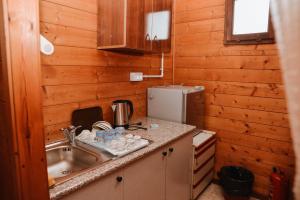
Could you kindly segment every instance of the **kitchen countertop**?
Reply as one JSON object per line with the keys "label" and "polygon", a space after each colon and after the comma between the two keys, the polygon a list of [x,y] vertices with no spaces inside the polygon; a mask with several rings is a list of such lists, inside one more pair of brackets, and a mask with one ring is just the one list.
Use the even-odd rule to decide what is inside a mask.
{"label": "kitchen countertop", "polygon": [[[175,140],[194,130],[195,126],[188,125],[172,122],[151,118],[146,117],[134,121],[142,121],[144,127],[148,127],[148,131],[143,130],[129,131],[127,132],[129,133],[142,136],[143,138],[151,140],[152,142],[151,144],[144,148],[131,153],[123,157],[108,161],[102,165],[97,166],[90,170],[83,172],[75,177],[63,183],[57,185],[50,189],[49,188],[50,199],[52,200],[61,198],[63,196],[73,192],[92,182],[97,180],[106,175],[116,170],[121,168],[130,163],[138,159]],[[154,129],[150,129],[150,124],[157,124],[160,126]]]}

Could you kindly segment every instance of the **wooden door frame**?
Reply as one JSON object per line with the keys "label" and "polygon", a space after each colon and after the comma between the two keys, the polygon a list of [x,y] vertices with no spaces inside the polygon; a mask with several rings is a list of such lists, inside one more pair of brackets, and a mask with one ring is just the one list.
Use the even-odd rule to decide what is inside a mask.
{"label": "wooden door frame", "polygon": [[[1,30],[2,68],[4,84],[4,98],[3,102],[4,112],[0,113],[1,117],[6,121],[0,135],[5,136],[6,141],[0,142],[0,148],[5,145],[6,151],[0,153],[10,159],[1,160],[1,165],[5,166],[0,173],[1,177],[0,184],[2,193],[0,198],[9,199],[36,200],[45,200],[49,199],[45,150],[42,107],[40,48],[39,37],[40,33],[39,24],[39,0],[1,0]],[[5,184],[6,180],[2,177],[12,179],[10,184]],[[7,193],[14,193],[13,196]]]}

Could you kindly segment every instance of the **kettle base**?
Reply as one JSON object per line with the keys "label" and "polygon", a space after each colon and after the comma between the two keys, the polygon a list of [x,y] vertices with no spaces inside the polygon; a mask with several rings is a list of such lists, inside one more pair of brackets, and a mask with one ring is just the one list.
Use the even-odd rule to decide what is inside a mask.
{"label": "kettle base", "polygon": [[125,125],[114,125],[114,128],[122,127],[126,129],[130,128],[129,127],[129,124]]}

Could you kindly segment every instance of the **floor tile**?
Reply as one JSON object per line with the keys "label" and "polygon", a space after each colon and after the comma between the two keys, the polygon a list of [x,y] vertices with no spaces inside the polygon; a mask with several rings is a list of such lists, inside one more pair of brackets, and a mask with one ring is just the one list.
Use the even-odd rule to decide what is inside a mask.
{"label": "floor tile", "polygon": [[[222,189],[219,185],[213,184],[211,184],[199,197],[197,200],[224,200],[224,198],[222,194]],[[249,200],[258,200],[260,199],[252,198]]]}

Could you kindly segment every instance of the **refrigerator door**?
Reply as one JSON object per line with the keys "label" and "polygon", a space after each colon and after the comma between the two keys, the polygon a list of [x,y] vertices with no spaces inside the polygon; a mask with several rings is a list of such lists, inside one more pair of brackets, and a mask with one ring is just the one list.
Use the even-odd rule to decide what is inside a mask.
{"label": "refrigerator door", "polygon": [[183,115],[184,115],[183,111],[184,101],[183,94],[182,90],[178,90],[162,88],[149,88],[148,91],[148,116],[151,117],[176,122],[183,123]]}

